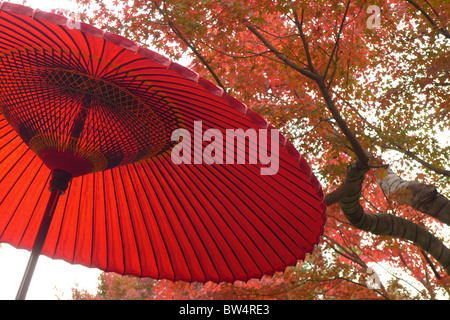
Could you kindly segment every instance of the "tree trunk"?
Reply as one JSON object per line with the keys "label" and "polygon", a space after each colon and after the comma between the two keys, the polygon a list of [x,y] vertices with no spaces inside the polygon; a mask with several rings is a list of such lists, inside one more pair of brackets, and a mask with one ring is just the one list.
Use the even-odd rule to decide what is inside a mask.
{"label": "tree trunk", "polygon": [[365,213],[359,201],[365,174],[369,169],[366,167],[362,167],[356,163],[351,163],[348,168],[343,194],[339,202],[341,208],[344,214],[350,223],[357,228],[378,235],[385,235],[404,239],[410,241],[419,246],[435,258],[444,268],[446,273],[450,275],[450,250],[442,242],[423,227],[416,224],[409,220],[386,213]]}

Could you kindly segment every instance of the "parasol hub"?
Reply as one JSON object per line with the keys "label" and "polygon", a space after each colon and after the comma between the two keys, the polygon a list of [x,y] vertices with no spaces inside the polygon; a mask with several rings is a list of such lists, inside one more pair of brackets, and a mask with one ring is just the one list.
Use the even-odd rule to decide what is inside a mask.
{"label": "parasol hub", "polygon": [[53,171],[56,170],[62,170],[71,174],[72,177],[76,177],[94,172],[94,166],[92,162],[88,159],[79,156],[71,151],[63,151],[47,149],[40,152],[39,156],[49,169]]}

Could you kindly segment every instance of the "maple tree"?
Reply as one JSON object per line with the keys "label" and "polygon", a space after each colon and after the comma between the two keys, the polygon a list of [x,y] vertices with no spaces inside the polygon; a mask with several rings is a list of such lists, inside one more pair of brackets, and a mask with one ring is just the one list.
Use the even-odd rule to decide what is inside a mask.
{"label": "maple tree", "polygon": [[[450,297],[450,251],[448,247],[450,218],[450,172],[448,168],[450,117],[449,99],[450,65],[449,2],[436,0],[312,1],[211,0],[103,1],[78,0],[83,17],[87,22],[120,34],[165,53],[176,60],[189,56],[191,68],[258,112],[288,137],[306,158],[323,185],[328,207],[325,233],[320,244],[306,261],[274,276],[244,283],[212,285],[138,279],[110,274],[102,274],[102,288],[96,298],[139,298],[168,299],[184,298],[207,299],[237,298],[326,299],[371,298],[390,299]],[[370,269],[387,272],[389,280],[370,282],[374,276]],[[85,293],[74,290],[74,298],[95,298]]]}

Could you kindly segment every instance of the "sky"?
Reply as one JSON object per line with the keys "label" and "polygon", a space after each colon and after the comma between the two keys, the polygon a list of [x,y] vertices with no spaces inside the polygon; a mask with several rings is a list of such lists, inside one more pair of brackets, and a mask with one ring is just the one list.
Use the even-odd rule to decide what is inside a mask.
{"label": "sky", "polygon": [[[72,288],[76,287],[80,289],[83,289],[95,294],[97,289],[98,279],[101,272],[99,269],[92,269],[84,267],[80,265],[72,265],[61,260],[54,260],[44,256],[40,256],[35,269],[26,298],[28,300],[56,300],[58,299],[67,300],[72,298]],[[21,282],[30,254],[28,250],[19,250],[6,244],[1,244],[0,251],[0,300],[14,300]]]}
{"label": "sky", "polygon": [[[26,299],[29,300],[54,300],[61,299],[66,300],[72,297],[72,288],[77,287],[80,289],[84,289],[92,293],[96,292],[100,270],[87,268],[79,265],[72,265],[61,260],[54,260],[42,255],[39,259],[30,284]],[[11,300],[15,299],[19,287],[30,255],[29,251],[16,249],[6,244],[0,244],[0,300]],[[37,8],[44,11],[49,11],[54,8],[71,8],[75,6],[68,0],[28,0],[27,5],[33,8]],[[8,1],[11,2],[22,4],[22,1]]]}

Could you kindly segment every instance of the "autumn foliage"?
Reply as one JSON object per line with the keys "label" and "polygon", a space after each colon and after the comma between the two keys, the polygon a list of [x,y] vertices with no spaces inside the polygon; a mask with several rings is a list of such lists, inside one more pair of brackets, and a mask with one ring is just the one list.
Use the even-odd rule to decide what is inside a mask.
{"label": "autumn foliage", "polygon": [[[172,1],[98,1],[78,0],[82,18],[90,23],[123,35],[181,61],[257,111],[289,137],[309,162],[324,187],[328,205],[326,230],[320,244],[308,259],[282,273],[245,283],[225,284],[172,283],[164,280],[140,279],[104,273],[96,297],[74,290],[74,298],[122,299],[430,299],[450,297],[450,283],[445,255],[449,243],[450,197],[449,144],[450,120],[449,94],[450,68],[449,2],[439,0],[393,1],[333,1],[190,0]],[[375,217],[387,226],[382,231],[379,226],[361,227],[350,218],[346,205],[369,217]],[[405,220],[425,231],[409,239],[407,232],[396,233],[395,228],[407,228]],[[352,168],[363,177],[359,185],[349,186],[347,176],[348,168]],[[354,190],[357,196],[350,204],[346,202]],[[433,238],[433,246],[420,245]]]}

